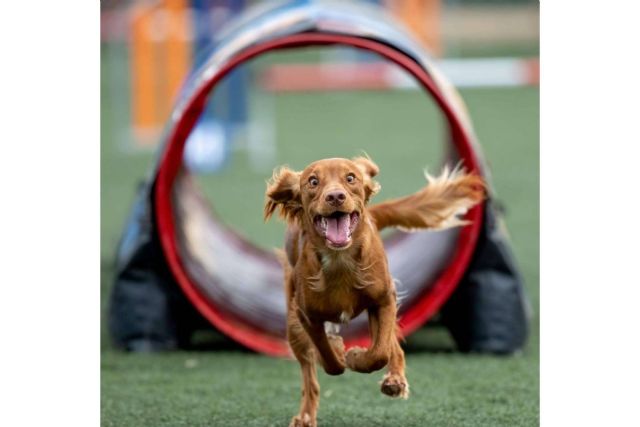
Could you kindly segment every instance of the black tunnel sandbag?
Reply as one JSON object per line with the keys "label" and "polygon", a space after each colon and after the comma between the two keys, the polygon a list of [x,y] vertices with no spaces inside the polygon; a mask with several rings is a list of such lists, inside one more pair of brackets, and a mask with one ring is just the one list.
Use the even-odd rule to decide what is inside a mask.
{"label": "black tunnel sandbag", "polygon": [[178,287],[164,257],[153,219],[152,185],[147,182],[141,184],[118,246],[115,264],[115,279],[109,302],[108,325],[111,336],[115,345],[125,350],[143,352],[188,348],[192,332],[208,324],[190,303]]}
{"label": "black tunnel sandbag", "polygon": [[[308,45],[342,44],[373,51],[405,68],[431,94],[449,122],[454,147],[467,167],[486,176],[488,172],[461,98],[436,70],[430,58],[398,27],[381,15],[350,4],[305,3],[275,7],[241,20],[216,47],[204,65],[191,76],[174,110],[152,179],[155,185],[145,187],[136,206],[143,200],[145,215],[133,215],[127,226],[128,233],[137,236],[133,244],[120,246],[120,262],[111,304],[111,331],[117,343],[133,350],[144,348],[143,344],[130,344],[141,337],[153,343],[149,348],[169,348],[183,343],[201,314],[225,334],[253,349],[275,355],[285,355],[287,350],[279,318],[284,319],[283,301],[264,306],[250,316],[235,304],[228,291],[216,286],[215,273],[208,265],[207,256],[194,256],[198,251],[193,236],[204,230],[214,241],[200,240],[199,246],[219,243],[215,239],[238,246],[243,252],[230,252],[231,256],[249,257],[266,272],[270,286],[276,286],[278,271],[273,256],[262,252],[216,221],[189,182],[181,160],[183,145],[216,82],[237,65],[271,49],[290,48]],[[405,301],[405,314],[399,322],[408,334],[422,325],[449,297],[462,277],[474,252],[477,259],[480,255],[475,246],[481,232],[484,206],[470,211],[469,218],[475,219],[471,226],[449,232],[449,236],[458,233],[452,261],[442,270],[437,278],[425,276],[410,286],[421,286],[413,301]],[[422,232],[402,239],[390,239],[388,251],[391,264],[401,251],[397,242],[420,242]],[[412,254],[429,252],[435,249],[433,236],[411,249]],[[450,313],[473,309],[472,302],[451,308]],[[201,206],[195,210],[184,209],[184,205]],[[368,339],[359,335],[350,344]],[[356,325],[351,331],[355,335],[362,334]],[[521,282],[517,277],[513,283],[521,290]],[[143,221],[144,227],[135,227],[135,221]],[[442,248],[441,259],[449,257]]]}
{"label": "black tunnel sandbag", "polygon": [[492,200],[488,200],[481,234],[473,258],[465,275],[451,297],[442,308],[442,322],[449,330],[459,350],[467,352],[484,352],[500,354],[509,354],[522,348],[528,336],[531,310],[524,291],[523,281],[510,248],[505,226],[500,213]]}

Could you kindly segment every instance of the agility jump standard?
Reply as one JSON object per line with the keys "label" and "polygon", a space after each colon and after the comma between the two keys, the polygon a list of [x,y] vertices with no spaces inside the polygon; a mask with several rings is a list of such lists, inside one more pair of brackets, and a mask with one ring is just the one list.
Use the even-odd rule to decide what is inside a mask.
{"label": "agility jump standard", "polygon": [[[147,185],[142,188],[121,242],[117,261],[118,270],[110,307],[110,327],[115,343],[130,350],[154,350],[186,346],[201,316],[219,331],[248,348],[271,355],[282,356],[289,353],[285,338],[285,301],[281,268],[273,253],[261,250],[221,223],[213,214],[183,163],[183,152],[185,143],[218,83],[236,67],[264,53],[313,46],[345,46],[374,53],[409,72],[438,106],[448,126],[448,143],[453,154],[451,161],[461,161],[466,168],[487,177],[488,172],[466,111],[458,94],[434,67],[432,59],[397,25],[373,9],[347,4],[306,2],[251,12],[226,33],[202,67],[194,72],[185,86],[171,116],[157,162]],[[526,339],[528,322],[522,285],[505,239],[496,226],[496,215],[490,200],[467,213],[471,226],[439,232],[398,233],[385,242],[391,271],[402,299],[398,322],[404,335],[409,335],[439,312],[461,350],[507,353],[520,348]],[[343,331],[346,346],[368,344],[367,323],[359,317]]]}

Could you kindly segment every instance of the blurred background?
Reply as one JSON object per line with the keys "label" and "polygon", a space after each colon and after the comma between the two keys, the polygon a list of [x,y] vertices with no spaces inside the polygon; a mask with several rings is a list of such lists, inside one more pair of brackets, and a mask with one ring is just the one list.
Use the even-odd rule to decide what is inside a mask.
{"label": "blurred background", "polygon": [[[244,0],[101,1],[101,176],[102,412],[104,425],[196,425],[199,421],[219,425],[268,425],[283,415],[283,424],[294,411],[298,382],[295,364],[241,352],[236,349],[215,353],[178,353],[159,355],[125,355],[112,349],[106,330],[106,309],[113,273],[115,250],[139,183],[148,175],[166,122],[184,80],[205,58],[226,23],[249,6],[267,2]],[[451,354],[452,340],[434,327],[409,338],[409,379],[418,395],[402,407],[382,402],[366,425],[386,425],[382,420],[399,410],[418,417],[428,409],[444,425],[536,425],[538,420],[539,194],[539,89],[539,2],[524,0],[387,0],[377,2],[405,26],[436,59],[443,74],[460,90],[493,173],[494,184],[504,209],[513,245],[533,306],[532,333],[524,354],[509,359]],[[265,181],[275,166],[286,163],[297,170],[323,157],[352,157],[365,151],[381,166],[379,200],[411,193],[423,185],[423,168],[436,172],[445,154],[441,116],[434,104],[402,70],[354,49],[330,47],[267,54],[235,70],[215,91],[203,116],[186,144],[185,163],[194,173],[217,214],[234,229],[265,249],[281,245],[284,227],[275,220],[265,226],[262,221]],[[267,376],[262,387],[279,386],[288,398],[283,407],[271,408],[260,392],[248,403],[245,390],[224,384],[246,382],[242,375]],[[336,383],[341,396],[362,386],[372,397],[375,391],[372,378],[350,375],[348,382],[323,377],[323,389]],[[229,422],[231,409],[218,405],[223,392],[232,401],[236,393],[246,417]],[[359,405],[341,397],[343,414]],[[447,391],[433,389],[433,377]],[[179,418],[188,407],[191,419]],[[487,395],[487,400],[479,403],[476,396]]]}
{"label": "blurred background", "polygon": [[[279,246],[283,225],[262,223],[260,215],[265,179],[275,166],[286,163],[298,169],[319,158],[341,156],[350,157],[365,151],[381,165],[383,190],[380,199],[405,194],[422,184],[422,168],[437,169],[443,157],[442,132],[439,112],[401,69],[353,49],[330,47],[267,54],[235,70],[210,98],[209,105],[187,144],[185,162],[197,175],[220,217],[263,247]],[[103,235],[103,256],[110,258],[137,180],[145,175],[183,81],[206,57],[224,25],[245,8],[261,2],[244,0],[166,0],[158,1],[108,1],[102,3],[102,106],[103,204],[103,226],[114,232]],[[522,129],[515,120],[532,112],[522,108],[536,108],[538,76],[538,5],[531,1],[429,0],[385,0],[380,3],[410,30],[419,42],[438,59],[441,70],[463,95],[470,108],[484,104],[482,111],[471,115],[485,149],[490,151],[495,143],[505,151],[513,148],[514,141],[507,142],[504,134],[483,136],[482,131],[492,119],[491,130]],[[230,187],[241,188],[245,197],[235,197]]]}

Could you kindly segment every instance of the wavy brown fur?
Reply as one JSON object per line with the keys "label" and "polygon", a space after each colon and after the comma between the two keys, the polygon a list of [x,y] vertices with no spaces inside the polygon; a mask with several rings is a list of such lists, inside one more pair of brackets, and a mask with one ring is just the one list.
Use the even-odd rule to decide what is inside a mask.
{"label": "wavy brown fur", "polygon": [[302,208],[300,197],[299,173],[292,170],[285,166],[275,170],[272,177],[267,183],[266,199],[264,209],[264,219],[268,220],[278,208],[279,216],[285,220],[290,221],[294,219]]}

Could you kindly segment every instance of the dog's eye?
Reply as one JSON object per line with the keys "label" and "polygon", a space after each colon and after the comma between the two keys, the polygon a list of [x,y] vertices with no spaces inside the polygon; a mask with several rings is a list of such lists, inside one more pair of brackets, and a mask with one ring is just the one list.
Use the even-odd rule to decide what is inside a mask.
{"label": "dog's eye", "polygon": [[348,183],[352,183],[355,182],[356,178],[354,174],[351,173],[347,175],[346,179]]}
{"label": "dog's eye", "polygon": [[308,181],[311,187],[315,187],[319,184],[319,180],[315,177],[313,176],[309,178],[309,181]]}

